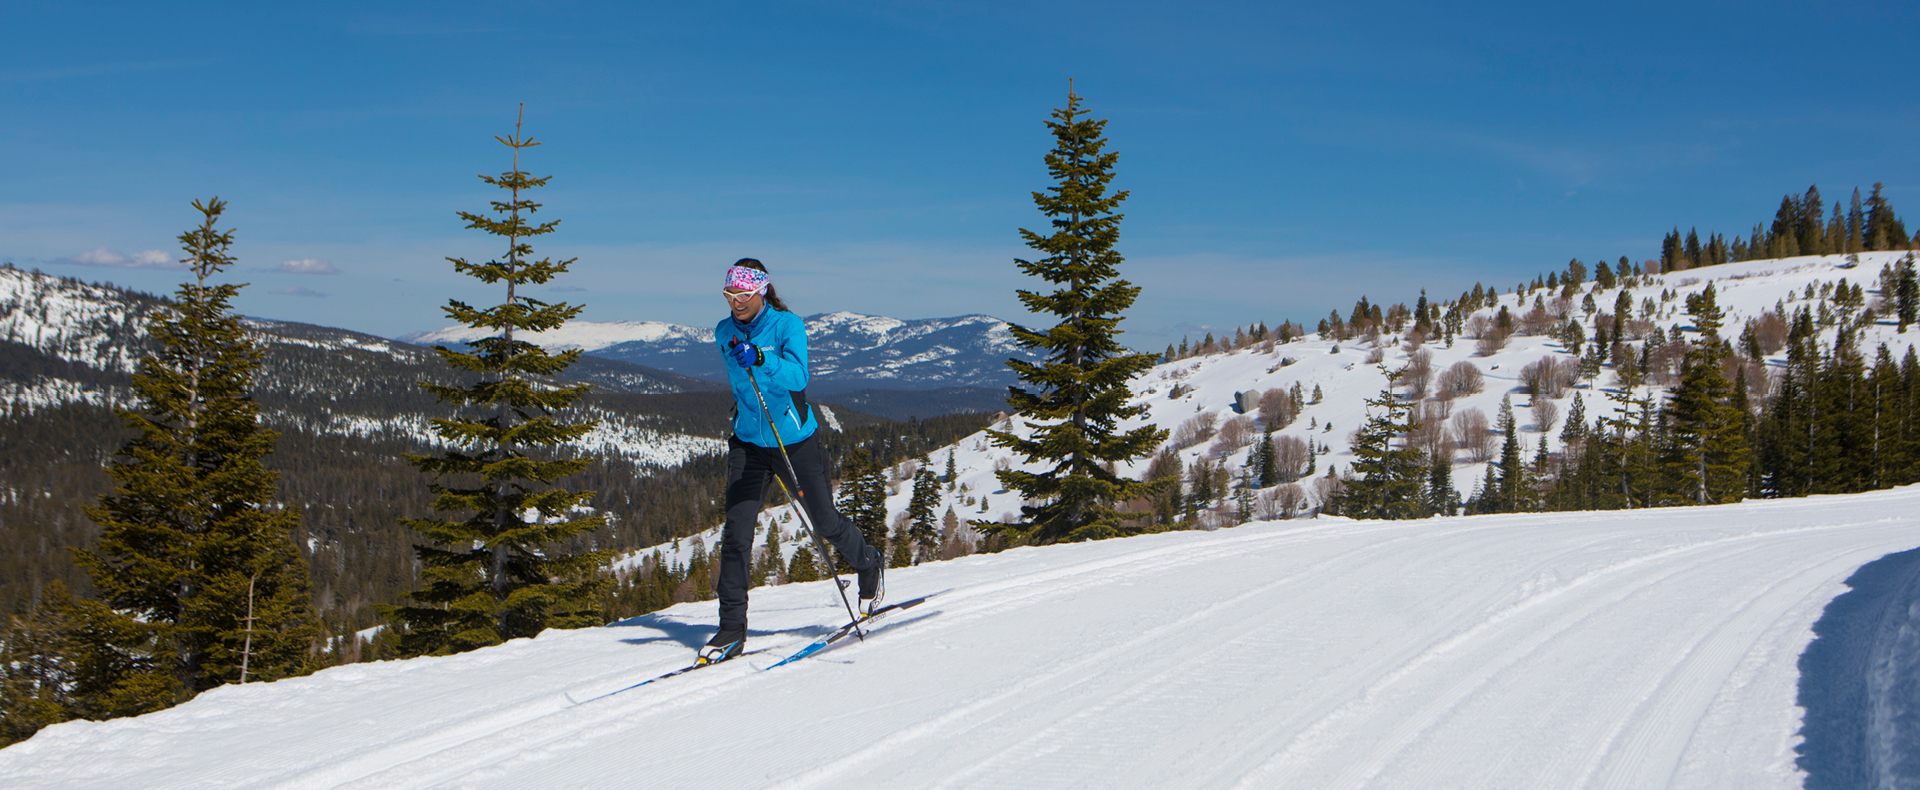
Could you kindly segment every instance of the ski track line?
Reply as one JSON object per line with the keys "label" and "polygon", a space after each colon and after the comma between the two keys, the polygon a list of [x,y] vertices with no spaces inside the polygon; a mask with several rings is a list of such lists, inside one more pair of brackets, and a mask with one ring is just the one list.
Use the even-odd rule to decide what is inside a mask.
{"label": "ski track line", "polygon": [[[1647,572],[1643,578],[1598,590],[1598,596],[1576,600],[1557,601],[1566,611],[1546,617],[1544,624],[1527,623],[1520,638],[1487,661],[1481,661],[1458,677],[1437,678],[1438,692],[1406,691],[1401,694],[1416,694],[1424,701],[1412,712],[1398,717],[1384,737],[1374,741],[1364,762],[1350,763],[1327,787],[1361,788],[1378,779],[1394,760],[1454,713],[1464,701],[1551,643],[1566,637],[1576,628],[1639,593],[1706,564],[1703,560],[1684,565],[1665,567],[1637,564],[1632,570]],[[1472,642],[1499,641],[1506,632],[1476,629]],[[1748,546],[1742,553],[1759,550]],[[1670,555],[1669,560],[1683,555]]]}
{"label": "ski track line", "polygon": [[1282,585],[1293,583],[1298,576],[1289,576],[1210,605],[1140,634],[1134,638],[1087,655],[1053,671],[1032,677],[931,719],[914,724],[842,757],[771,785],[780,789],[818,786],[876,756],[890,752],[910,742],[943,730],[946,725],[1011,698],[1019,697],[1057,678],[1083,675],[1086,669],[1104,662],[1110,657],[1156,641],[1166,634],[1186,627],[1189,623],[1213,617],[1219,610]]}
{"label": "ski track line", "polygon": [[[1308,678],[1301,688],[1311,690],[1307,696],[1288,700],[1289,713],[1272,721],[1261,736],[1243,738],[1241,746],[1217,759],[1203,777],[1195,775],[1195,786],[1228,786],[1257,769],[1248,766],[1269,760],[1311,723],[1330,716],[1362,694],[1366,687],[1400,666],[1413,662],[1431,646],[1463,633],[1490,615],[1556,587],[1542,585],[1542,580],[1560,581],[1557,569],[1564,564],[1590,562],[1593,548],[1616,545],[1635,536],[1632,530],[1611,530],[1570,545],[1555,546],[1549,553],[1535,555],[1502,574],[1504,578],[1520,580],[1518,600],[1509,598],[1513,588],[1504,584],[1485,586],[1465,576],[1447,575],[1452,586],[1430,590],[1433,597],[1461,602],[1454,612],[1432,622],[1432,627],[1400,640],[1403,647],[1363,662],[1356,660],[1328,667],[1332,670]],[[1490,552],[1487,541],[1450,541],[1449,552],[1470,556]],[[1536,541],[1533,535],[1504,528],[1492,536],[1503,543]]]}
{"label": "ski track line", "polygon": [[[1655,737],[1661,733],[1657,718],[1647,712],[1657,702],[1679,697],[1690,699],[1686,709],[1696,712],[1688,728],[1688,738],[1669,754],[1660,786],[1670,786],[1706,712],[1738,669],[1742,658],[1755,647],[1754,636],[1739,644],[1727,644],[1738,635],[1730,631],[1757,635],[1765,633],[1778,617],[1768,614],[1790,608],[1757,609],[1754,605],[1764,599],[1801,599],[1820,582],[1861,564],[1856,551],[1847,551],[1821,561],[1758,591],[1707,633],[1687,645],[1686,651],[1642,694],[1632,712],[1615,720],[1614,726],[1589,759],[1575,785],[1586,788],[1603,769],[1611,775],[1598,785],[1609,790],[1629,790],[1647,786],[1645,777],[1632,777],[1627,769],[1649,765],[1645,755],[1659,747]],[[1610,759],[1615,745],[1624,735],[1626,744],[1619,759]],[[1692,675],[1697,682],[1710,675],[1718,684],[1677,681],[1683,675]],[[1715,649],[1697,653],[1703,644]],[[1764,623],[1748,622],[1768,618]],[[1713,661],[1713,667],[1699,666]]]}
{"label": "ski track line", "polygon": [[1742,542],[1796,534],[1821,532],[1886,522],[1888,518],[1834,525],[1750,531],[1730,536],[1669,546],[1589,571],[1558,587],[1541,591],[1430,647],[1360,692],[1360,696],[1350,701],[1297,735],[1287,747],[1244,776],[1235,786],[1245,788],[1270,785],[1274,774],[1285,775],[1284,767],[1310,759],[1326,749],[1318,741],[1338,723],[1361,714],[1374,707],[1387,690],[1418,669],[1449,654],[1507,620],[1581,590],[1599,580],[1668,558]]}
{"label": "ski track line", "polygon": [[[1441,533],[1414,535],[1366,544],[1306,566],[1288,578],[1296,581],[1303,577],[1313,579],[1326,577],[1326,568],[1365,553],[1370,564],[1380,560],[1379,553],[1388,545],[1408,539],[1417,539],[1423,543],[1442,541],[1448,544],[1458,544],[1466,537],[1495,537],[1507,542],[1517,537],[1507,524],[1494,524],[1470,529],[1452,530]],[[1622,536],[1616,532],[1586,540],[1576,545],[1562,548],[1552,556],[1541,558],[1535,565],[1551,564],[1555,560],[1580,553],[1597,545],[1618,541]],[[975,774],[1014,757],[1009,753],[1003,753],[965,772],[962,777]],[[1342,573],[1339,578],[1326,578],[1313,585],[1312,589],[1323,589],[1354,573],[1364,572],[1366,567],[1356,567]],[[1138,696],[1137,688],[1153,688],[1157,684],[1151,679],[1137,683],[1136,691],[1126,694],[1129,698]],[[1006,714],[996,714],[983,721],[963,728],[970,731],[1002,717]],[[1060,693],[1079,684],[1074,682],[1066,687],[1054,689],[1048,693]],[[1464,553],[1472,553],[1475,549],[1466,546],[1452,549]],[[942,786],[965,782],[962,778],[945,781]],[[1158,676],[1162,678],[1177,671],[1177,667]],[[1403,547],[1410,550],[1420,550],[1420,545]],[[998,700],[986,700],[981,705],[991,704]]]}
{"label": "ski track line", "polygon": [[[1148,660],[1166,666],[1130,682],[1125,689],[1104,695],[1100,704],[1057,720],[1038,732],[1024,738],[1019,751],[1004,750],[960,772],[942,778],[934,787],[968,786],[973,777],[1009,763],[1033,757],[1031,744],[1049,743],[1048,735],[1071,727],[1074,722],[1096,720],[1106,711],[1122,707],[1154,694],[1165,692],[1169,680],[1192,671],[1187,659],[1165,660],[1165,650],[1153,649],[1144,653]],[[1353,576],[1364,573],[1384,559],[1382,550],[1403,539],[1395,539],[1380,543],[1368,544],[1321,560],[1294,573],[1291,578],[1305,585],[1276,601],[1269,594],[1280,590],[1271,588],[1257,600],[1245,600],[1236,605],[1255,605],[1267,609],[1284,609],[1299,598],[1349,583]],[[1478,544],[1454,546],[1464,537],[1502,537],[1507,527],[1490,530],[1462,530],[1442,535],[1408,536],[1421,543],[1392,549],[1393,553],[1425,550],[1424,544],[1438,540],[1447,542],[1449,549],[1465,554],[1475,554]],[[966,731],[978,729],[1002,718],[1008,714],[999,714],[967,727]],[[1048,696],[1054,696],[1081,685],[1076,683],[1047,691]],[[1087,677],[1089,682],[1111,678],[1116,669],[1100,675]],[[1243,634],[1228,644],[1248,641],[1258,634]],[[1121,661],[1115,663],[1131,669],[1139,667],[1137,662]],[[1349,562],[1357,555],[1366,560],[1365,565]],[[1329,571],[1334,565],[1350,565],[1336,572]],[[1602,540],[1594,540],[1575,548],[1585,548]],[[1472,534],[1492,530],[1494,535],[1482,536]]]}
{"label": "ski track line", "polygon": [[[1283,587],[1316,577],[1325,568],[1360,556],[1376,554],[1383,545],[1431,536],[1410,535],[1379,542],[1365,543],[1304,567],[1288,575],[1214,603],[1120,643],[1095,652],[1050,672],[1028,678],[1000,692],[975,700],[932,719],[916,723],[850,754],[772,785],[784,788],[816,786],[855,768],[877,756],[891,752],[906,743],[949,730],[949,725],[1013,698],[1031,695],[1034,691],[1063,677],[1084,678],[1088,667],[1107,662],[1114,656],[1155,644],[1169,634],[1224,613],[1228,609]],[[1451,532],[1445,537],[1457,537],[1470,531]],[[1500,528],[1486,527],[1470,530],[1474,532]]]}
{"label": "ski track line", "polygon": [[[1610,595],[1581,603],[1578,616],[1555,619],[1552,630],[1537,639],[1529,639],[1522,649],[1506,651],[1468,683],[1454,684],[1446,692],[1444,705],[1430,704],[1420,711],[1421,727],[1389,752],[1376,753],[1372,772],[1355,783],[1357,787],[1377,779],[1389,763],[1426,739],[1442,721],[1451,718],[1483,688],[1498,687],[1497,680],[1529,668],[1525,662],[1546,652],[1547,648],[1568,638],[1577,626],[1595,618],[1612,614],[1619,603],[1645,594],[1676,577],[1704,570],[1715,571],[1721,562],[1758,553],[1774,547],[1752,545],[1733,555],[1671,568],[1627,588],[1615,588]],[[1598,749],[1588,752],[1588,767],[1617,756],[1610,753],[1612,738],[1628,725],[1635,723],[1630,713],[1642,711],[1681,666],[1687,663],[1705,641],[1727,628],[1725,619],[1672,652],[1669,666],[1642,685],[1631,711],[1616,717],[1614,727]],[[1779,587],[1764,587],[1736,605],[1734,614],[1748,611],[1754,603]],[[1586,786],[1584,776],[1582,780],[1567,787]],[[1551,775],[1550,771],[1538,770],[1539,777]],[[1565,760],[1551,760],[1548,767]]]}
{"label": "ski track line", "polygon": [[[453,775],[427,779],[422,774],[441,773],[434,765],[457,759],[455,775],[474,768],[471,760],[502,753],[493,744],[502,740],[523,748],[535,742],[543,746],[576,733],[594,731],[615,720],[624,726],[710,699],[723,687],[746,681],[758,673],[737,671],[695,681],[670,683],[667,687],[691,685],[661,699],[657,693],[633,698],[649,702],[647,708],[638,712],[612,704],[613,698],[591,701],[613,708],[598,716],[570,716],[572,705],[554,705],[550,694],[508,706],[491,716],[443,729],[412,740],[391,744],[349,761],[319,769],[317,777],[286,777],[275,780],[291,787],[330,787],[376,780],[404,767],[407,784],[449,782]],[[1387,525],[1354,531],[1348,521],[1279,531],[1235,536],[1199,551],[1187,543],[1135,551],[1026,574],[989,585],[952,591],[937,599],[943,607],[890,625],[892,629],[940,614],[959,614],[958,618],[943,618],[942,624],[977,620],[1036,598],[1048,598],[1144,572],[1193,564],[1245,553],[1249,543],[1271,543],[1282,546],[1314,541],[1329,531],[1343,537],[1407,528]],[[974,598],[986,598],[973,608],[954,611],[947,604]],[[672,668],[651,667],[643,673],[628,673],[623,676],[644,679]],[[559,719],[587,719],[572,726],[560,726]],[[993,594],[1026,591],[1023,595],[996,598]],[[717,667],[700,671],[703,676],[724,668]],[[1059,582],[1077,577],[1076,583],[1062,586]]]}

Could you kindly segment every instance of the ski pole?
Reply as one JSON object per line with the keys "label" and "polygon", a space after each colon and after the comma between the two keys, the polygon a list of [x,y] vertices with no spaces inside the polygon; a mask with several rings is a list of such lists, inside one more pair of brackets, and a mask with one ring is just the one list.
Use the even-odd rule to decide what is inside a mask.
{"label": "ski pole", "polygon": [[[785,478],[776,472],[775,477],[793,510],[800,516],[802,523],[812,538],[823,562],[827,563],[829,572],[832,568],[826,544],[806,514],[801,502],[785,484]],[[793,477],[798,488],[798,478],[773,418],[751,368],[746,368],[746,372],[759,405],[772,432],[789,476]],[[859,619],[845,593],[845,586],[841,584],[837,574],[833,574],[834,585],[849,614],[855,633],[864,641],[864,634],[858,626]],[[741,341],[737,336],[730,342],[729,347],[737,346]],[[803,489],[799,496],[806,495]]]}

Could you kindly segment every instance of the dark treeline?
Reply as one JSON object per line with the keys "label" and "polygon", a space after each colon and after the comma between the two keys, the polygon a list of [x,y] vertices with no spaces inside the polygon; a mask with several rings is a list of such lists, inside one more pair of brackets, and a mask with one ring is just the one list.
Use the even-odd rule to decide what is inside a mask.
{"label": "dark treeline", "polygon": [[1810,186],[1803,195],[1785,194],[1771,223],[1756,223],[1747,236],[1736,236],[1729,242],[1722,233],[1711,233],[1703,240],[1695,227],[1683,237],[1677,227],[1664,236],[1659,263],[1664,272],[1739,261],[1905,249],[1920,243],[1920,233],[1911,236],[1882,193],[1882,184],[1876,182],[1865,199],[1856,187],[1845,209],[1835,200],[1829,210],[1817,186]]}
{"label": "dark treeline", "polygon": [[[405,462],[405,455],[431,452],[420,440],[392,435],[360,436],[320,433],[292,424],[273,424],[281,433],[265,465],[280,474],[282,503],[301,512],[316,610],[330,636],[349,633],[380,622],[372,606],[393,601],[416,584],[412,547],[416,537],[398,521],[426,514],[430,496],[423,478]],[[85,573],[75,568],[68,549],[89,546],[99,530],[82,512],[111,487],[103,465],[130,435],[107,406],[69,403],[0,417],[0,478],[8,482],[0,497],[0,613],[25,613],[48,582],[59,580],[83,599],[93,593]],[[708,454],[668,469],[646,467],[620,458],[603,458],[571,479],[580,488],[597,492],[590,505],[610,518],[605,528],[581,537],[582,548],[639,549],[705,530],[720,518],[719,496],[724,484],[724,456]],[[833,410],[847,432],[822,431],[827,449],[836,460],[859,448],[882,464],[893,464],[958,440],[988,424],[989,415],[952,415],[898,424],[837,407]],[[588,401],[625,413],[647,413],[662,430],[709,436],[719,435],[727,423],[730,398],[723,392],[664,395],[601,394]],[[69,365],[26,348],[19,356],[35,364]],[[23,347],[0,343],[0,353]]]}

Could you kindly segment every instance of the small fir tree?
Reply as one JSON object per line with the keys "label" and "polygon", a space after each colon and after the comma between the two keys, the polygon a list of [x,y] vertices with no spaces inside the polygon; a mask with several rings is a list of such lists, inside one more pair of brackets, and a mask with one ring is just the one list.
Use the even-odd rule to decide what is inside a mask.
{"label": "small fir tree", "polygon": [[[885,480],[880,469],[865,450],[856,449],[848,453],[842,472],[843,483],[837,509],[858,528],[869,545],[883,547],[888,546],[886,497],[887,493]],[[838,558],[835,566],[839,573],[851,573],[852,569],[844,558]]]}
{"label": "small fir tree", "polygon": [[137,435],[107,465],[117,487],[86,512],[103,530],[96,548],[75,553],[113,615],[97,618],[123,642],[134,633],[152,661],[119,674],[117,707],[128,713],[165,707],[220,684],[282,678],[312,670],[308,658],[318,634],[310,607],[308,568],[294,541],[299,514],[272,506],[279,476],[262,465],[278,434],[260,426],[258,405],[249,396],[262,354],[228,304],[243,286],[207,282],[236,261],[228,252],[235,232],[216,228],[226,204],[217,198],[192,204],[204,217],[199,227],[179,236],[194,281],[181,286],[170,309],[158,314],[150,332],[159,343],[154,355],[142,359],[132,382],[140,407],[120,414]]}
{"label": "small fir tree", "polygon": [[793,583],[809,582],[820,580],[822,576],[812,552],[803,540],[798,546],[788,566],[787,575],[788,580]]}
{"label": "small fir tree", "polygon": [[1346,490],[1334,499],[1332,512],[1355,518],[1380,519],[1424,518],[1428,513],[1427,501],[1421,495],[1429,470],[1423,462],[1422,451],[1414,447],[1393,447],[1396,442],[1418,427],[1411,414],[1413,407],[1392,392],[1400,373],[1383,368],[1389,383],[1380,393],[1366,401],[1369,408],[1367,419],[1358,432],[1352,451],[1356,457],[1351,467],[1352,477],[1345,482]]}
{"label": "small fir tree", "polygon": [[1256,457],[1258,472],[1258,487],[1263,488],[1269,488],[1280,483],[1280,472],[1271,432],[1267,432],[1264,436]]}
{"label": "small fir tree", "polygon": [[1459,505],[1459,496],[1453,485],[1451,478],[1451,460],[1442,453],[1433,456],[1430,463],[1427,482],[1427,506],[1432,513],[1444,516],[1454,516]]}
{"label": "small fir tree", "polygon": [[580,356],[578,349],[553,355],[524,339],[524,334],[556,329],[583,310],[580,306],[543,302],[521,294],[521,286],[546,284],[576,260],[534,259],[530,238],[551,233],[560,221],[531,222],[540,205],[522,194],[551,180],[519,170],[520,151],[540,144],[523,135],[518,119],[512,136],[495,138],[513,151],[512,169],[497,177],[481,175],[482,181],[508,192],[508,200],[491,201],[492,215],[459,212],[469,227],[506,241],[504,257],[481,264],[449,257],[456,271],[491,285],[506,284],[505,302],[483,309],[450,299],[445,312],[461,324],[498,333],[472,342],[464,352],[438,346],[433,349],[451,368],[479,375],[469,387],[423,382],[419,385],[455,409],[455,416],[433,419],[434,432],[454,448],[438,456],[409,456],[410,463],[432,478],[433,508],[441,517],[403,521],[432,542],[415,547],[425,586],[409,594],[415,605],[383,607],[381,611],[404,627],[400,650],[407,655],[448,654],[532,636],[549,627],[576,628],[602,624],[594,597],[605,584],[596,568],[610,557],[610,551],[565,552],[566,541],[601,528],[604,518],[571,514],[595,492],[567,490],[556,482],[586,469],[595,460],[587,457],[555,458],[555,449],[592,431],[595,422],[563,422],[553,415],[581,399],[590,385],[554,386],[540,380],[560,373]]}
{"label": "small fir tree", "polygon": [[1029,310],[1059,316],[1060,322],[1045,332],[1015,325],[1011,330],[1021,346],[1046,350],[1044,362],[1007,361],[1024,383],[1037,389],[1010,387],[1008,405],[1036,427],[1030,439],[1002,430],[988,432],[995,445],[1013,450],[1027,463],[1052,462],[1052,468],[1037,472],[1013,469],[996,472],[1003,485],[1040,504],[1022,506],[1023,521],[1013,524],[983,523],[980,528],[1039,543],[1105,538],[1122,534],[1122,517],[1113,504],[1148,496],[1162,483],[1127,480],[1107,467],[1145,456],[1166,439],[1167,432],[1151,424],[1121,433],[1119,421],[1145,413],[1146,406],[1128,406],[1130,380],[1155,364],[1153,355],[1130,352],[1118,342],[1120,315],[1139,296],[1140,288],[1118,277],[1122,257],[1115,248],[1122,214],[1115,212],[1128,193],[1108,193],[1118,155],[1105,151],[1104,122],[1086,118],[1078,96],[1070,90],[1067,107],[1056,110],[1048,123],[1057,144],[1045,159],[1055,185],[1032,196],[1053,227],[1049,235],[1021,229],[1026,244],[1046,256],[1036,261],[1015,261],[1024,273],[1059,287],[1050,293],[1022,290],[1017,293]]}

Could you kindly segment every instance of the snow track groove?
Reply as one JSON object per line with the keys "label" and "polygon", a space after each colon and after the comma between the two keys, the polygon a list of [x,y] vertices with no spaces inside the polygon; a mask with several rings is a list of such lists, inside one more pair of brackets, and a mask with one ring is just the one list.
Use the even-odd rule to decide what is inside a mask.
{"label": "snow track groove", "polygon": [[[0,753],[0,785],[11,787],[787,787],[1098,787],[1501,788],[1794,787],[1795,663],[1821,610],[1860,564],[1920,544],[1920,489],[1723,507],[1376,522],[1323,519],[1015,551],[894,571],[894,597],[937,596],[831,655],[761,673],[748,658],[607,698],[571,704],[683,665],[713,622],[713,603],[683,605],[623,626],[556,633],[449,658],[350,666],[291,681],[219,689],[177,709],[135,719],[61,725]],[[839,621],[820,584],[756,589],[751,625],[763,667]]]}

